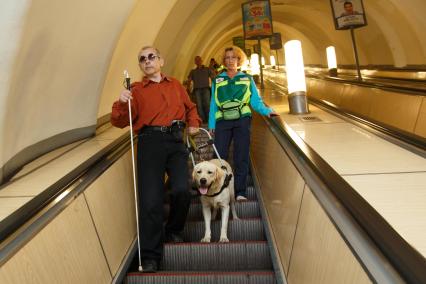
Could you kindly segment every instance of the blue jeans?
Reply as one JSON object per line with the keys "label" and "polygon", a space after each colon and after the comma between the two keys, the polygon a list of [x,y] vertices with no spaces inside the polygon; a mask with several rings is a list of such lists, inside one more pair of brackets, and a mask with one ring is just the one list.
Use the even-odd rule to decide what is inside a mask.
{"label": "blue jeans", "polygon": [[226,120],[217,121],[215,131],[214,143],[221,158],[227,160],[228,158],[229,149],[232,139],[234,143],[233,155],[234,157],[234,175],[235,195],[247,197],[247,178],[249,167],[249,149],[250,143],[251,121],[251,117],[245,117],[235,120]]}
{"label": "blue jeans", "polygon": [[196,99],[197,111],[200,117],[205,123],[208,122],[209,115],[210,101],[210,89],[211,88],[208,87],[204,88],[198,88],[194,89],[194,95]]}

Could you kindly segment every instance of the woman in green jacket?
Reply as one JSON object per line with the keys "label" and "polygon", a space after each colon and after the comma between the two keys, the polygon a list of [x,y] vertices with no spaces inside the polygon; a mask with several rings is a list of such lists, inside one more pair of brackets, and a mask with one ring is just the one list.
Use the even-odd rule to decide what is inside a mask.
{"label": "woman in green jacket", "polygon": [[244,52],[236,46],[225,48],[222,58],[223,64],[227,70],[218,75],[212,82],[212,93],[210,107],[208,127],[211,133],[214,133],[214,142],[219,154],[223,159],[227,160],[229,147],[233,139],[234,145],[233,154],[234,158],[235,192],[237,201],[247,200],[247,178],[249,167],[249,145],[250,147],[251,108],[262,115],[268,116],[275,115],[274,111],[265,105],[257,90],[256,86],[251,76],[242,72],[238,71],[238,69],[246,59]]}

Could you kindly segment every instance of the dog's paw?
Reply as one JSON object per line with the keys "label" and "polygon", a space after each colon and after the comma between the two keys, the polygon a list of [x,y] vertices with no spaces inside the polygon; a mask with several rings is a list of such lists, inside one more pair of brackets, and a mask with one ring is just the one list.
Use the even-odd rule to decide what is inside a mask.
{"label": "dog's paw", "polygon": [[226,237],[221,237],[219,241],[221,243],[225,243],[229,242],[229,239]]}
{"label": "dog's paw", "polygon": [[210,243],[211,241],[211,237],[205,237],[201,239],[201,242]]}

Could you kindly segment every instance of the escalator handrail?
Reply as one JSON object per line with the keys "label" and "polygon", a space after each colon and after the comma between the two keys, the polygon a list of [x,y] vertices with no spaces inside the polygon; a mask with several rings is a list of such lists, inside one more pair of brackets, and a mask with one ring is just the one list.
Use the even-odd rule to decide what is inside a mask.
{"label": "escalator handrail", "polygon": [[[419,69],[421,68],[416,69],[412,68],[408,69],[394,68],[373,68],[360,67],[362,73],[365,69],[365,71],[386,72],[393,72],[394,74],[398,73],[400,74],[418,72],[426,72],[426,69]],[[421,83],[426,83],[426,78],[411,78],[391,76],[384,76],[373,74],[362,74],[362,78],[380,79],[393,80],[398,80],[410,82]],[[355,66],[351,68],[342,66],[338,68],[340,74],[350,74],[354,76],[358,74]],[[328,72],[328,68],[321,65],[305,65],[305,67],[312,68],[321,68],[324,72]]]}
{"label": "escalator handrail", "polygon": [[[406,241],[394,230],[384,218],[324,160],[307,144],[301,139],[294,139],[297,135],[287,124],[283,125],[279,119],[275,118],[264,118],[267,123],[272,129],[273,134],[289,142],[291,147],[279,143],[284,151],[293,151],[294,157],[303,161],[325,185],[329,192],[338,199],[349,214],[366,234],[374,244],[390,263],[403,279],[409,283],[425,283],[426,279],[426,265],[425,258]],[[295,160],[292,159],[293,163],[298,164]]]}
{"label": "escalator handrail", "polygon": [[82,163],[77,167],[68,173],[28,202],[8,216],[0,221],[0,243],[1,243],[14,233],[19,228],[27,222],[56,198],[63,192],[65,191],[67,187],[82,176],[86,172],[95,165],[106,158],[124,144],[129,142],[129,136],[126,132],[106,147]]}
{"label": "escalator handrail", "polygon": [[[373,88],[379,89],[392,92],[403,93],[407,95],[426,96],[426,91],[421,89],[411,88],[400,86],[388,85],[364,81],[350,80],[336,77],[322,76],[320,75],[306,74],[306,77],[319,80],[324,80],[334,82],[344,83],[348,84],[357,85],[362,87]],[[283,69],[279,71],[271,69],[267,71],[272,71],[278,73],[284,73]]]}

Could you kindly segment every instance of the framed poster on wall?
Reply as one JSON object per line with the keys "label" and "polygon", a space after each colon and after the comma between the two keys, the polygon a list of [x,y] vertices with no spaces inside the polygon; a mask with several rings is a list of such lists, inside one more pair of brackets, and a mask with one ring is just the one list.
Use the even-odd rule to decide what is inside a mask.
{"label": "framed poster on wall", "polygon": [[273,33],[272,18],[269,0],[252,0],[254,1],[249,1],[242,4],[242,11],[243,23],[244,37],[246,40],[251,39],[259,39],[266,38],[270,37]]}
{"label": "framed poster on wall", "polygon": [[234,45],[242,49],[243,50],[245,50],[245,42],[244,37],[240,36],[236,37],[234,37],[232,38],[233,44]]}
{"label": "framed poster on wall", "polygon": [[269,39],[270,49],[273,50],[277,50],[282,48],[283,46],[282,44],[281,33],[273,33],[273,34]]}
{"label": "framed poster on wall", "polygon": [[260,45],[259,44],[255,44],[254,46],[253,44],[253,53],[260,54]]}
{"label": "framed poster on wall", "polygon": [[330,0],[336,30],[341,30],[353,28],[357,28],[368,25],[366,18],[363,4],[362,0]]}

